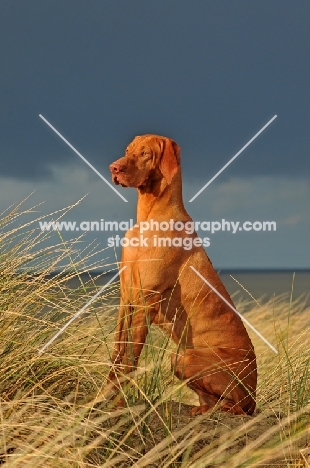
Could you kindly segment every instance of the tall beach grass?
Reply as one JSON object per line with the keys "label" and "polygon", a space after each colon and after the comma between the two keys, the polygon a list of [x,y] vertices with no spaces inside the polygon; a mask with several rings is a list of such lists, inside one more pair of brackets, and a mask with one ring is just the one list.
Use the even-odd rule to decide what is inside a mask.
{"label": "tall beach grass", "polygon": [[[260,467],[310,467],[310,311],[303,298],[294,298],[294,293],[272,298],[261,306],[250,298],[252,306],[244,302],[235,304],[239,311],[247,310],[246,317],[279,351],[274,353],[249,329],[257,354],[259,375],[256,412],[253,417],[232,415],[216,412],[193,418],[189,416],[190,407],[197,403],[196,395],[173,376],[170,367],[170,355],[176,348],[160,330],[152,327],[136,372],[126,377],[122,392],[126,402],[125,409],[114,410],[101,397],[107,381],[117,313],[118,283],[111,284],[91,305],[84,314],[72,323],[55,342],[41,354],[40,349],[99,289],[92,275],[85,283],[80,273],[88,271],[92,256],[99,250],[95,244],[82,249],[81,238],[66,242],[59,236],[57,245],[49,243],[48,234],[37,230],[37,221],[23,221],[29,214],[16,207],[3,214],[0,223],[0,315],[0,464],[7,467],[38,468],[131,467]],[[69,279],[79,279],[79,287],[71,289]],[[110,265],[110,269],[117,270],[116,265]],[[61,274],[53,273],[61,268]]]}

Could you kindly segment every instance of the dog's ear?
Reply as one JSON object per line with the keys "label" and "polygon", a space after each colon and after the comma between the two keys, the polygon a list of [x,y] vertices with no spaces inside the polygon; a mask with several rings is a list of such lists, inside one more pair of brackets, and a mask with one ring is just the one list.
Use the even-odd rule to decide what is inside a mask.
{"label": "dog's ear", "polygon": [[172,139],[166,138],[161,140],[160,144],[161,148],[161,156],[159,164],[159,168],[163,176],[166,180],[168,184],[170,184],[174,176],[177,172],[179,168],[180,164],[180,148]]}

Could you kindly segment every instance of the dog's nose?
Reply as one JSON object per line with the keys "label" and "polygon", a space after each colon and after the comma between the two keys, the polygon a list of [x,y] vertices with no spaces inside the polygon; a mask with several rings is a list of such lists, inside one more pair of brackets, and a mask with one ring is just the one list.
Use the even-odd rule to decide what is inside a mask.
{"label": "dog's nose", "polygon": [[116,174],[123,171],[124,170],[122,165],[120,164],[122,163],[115,162],[113,163],[109,166],[111,172],[115,174]]}

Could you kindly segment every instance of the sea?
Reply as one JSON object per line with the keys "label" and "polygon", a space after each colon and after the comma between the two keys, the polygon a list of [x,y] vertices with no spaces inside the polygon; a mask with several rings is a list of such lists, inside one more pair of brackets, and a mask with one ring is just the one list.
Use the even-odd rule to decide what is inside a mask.
{"label": "sea", "polygon": [[[222,281],[235,303],[239,301],[253,303],[257,300],[262,304],[276,297],[283,296],[294,301],[300,297],[303,301],[306,307],[310,307],[310,270],[238,270],[222,269],[217,271]],[[91,277],[97,286],[103,286],[109,282],[117,272],[92,272],[89,274],[82,274],[81,279],[86,283]],[[79,281],[75,279],[70,281],[70,288],[78,287]],[[117,282],[118,278],[113,281]]]}

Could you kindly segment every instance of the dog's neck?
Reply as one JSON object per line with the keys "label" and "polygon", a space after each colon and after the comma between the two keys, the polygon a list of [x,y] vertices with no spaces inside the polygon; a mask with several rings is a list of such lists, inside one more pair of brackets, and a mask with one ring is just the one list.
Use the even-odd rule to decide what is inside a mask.
{"label": "dog's neck", "polygon": [[138,188],[137,218],[137,222],[139,223],[153,218],[157,220],[168,220],[172,219],[177,220],[186,220],[190,218],[184,207],[182,195],[182,184],[181,171],[179,170],[172,179],[171,184],[168,184],[167,182],[163,177],[154,181],[151,187],[149,186]]}

